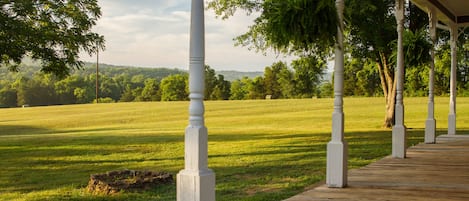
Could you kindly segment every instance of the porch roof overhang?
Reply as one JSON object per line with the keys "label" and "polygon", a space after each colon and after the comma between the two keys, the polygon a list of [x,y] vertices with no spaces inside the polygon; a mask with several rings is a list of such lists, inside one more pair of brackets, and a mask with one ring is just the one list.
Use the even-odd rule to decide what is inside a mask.
{"label": "porch roof overhang", "polygon": [[423,10],[427,12],[434,10],[436,14],[438,20],[448,26],[452,26],[465,27],[469,26],[469,0],[411,0],[412,4],[413,3]]}

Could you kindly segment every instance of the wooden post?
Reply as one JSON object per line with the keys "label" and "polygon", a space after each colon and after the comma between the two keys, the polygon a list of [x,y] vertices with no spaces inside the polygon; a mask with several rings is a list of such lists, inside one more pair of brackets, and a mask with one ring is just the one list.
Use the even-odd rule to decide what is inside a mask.
{"label": "wooden post", "polygon": [[208,131],[204,124],[204,79],[205,41],[204,8],[204,0],[192,0],[191,16],[190,47],[189,84],[190,93],[189,120],[189,125],[186,129],[185,134],[185,168],[178,173],[177,177],[177,201],[215,201],[215,175],[213,171],[208,168]]}
{"label": "wooden post", "polygon": [[428,13],[429,19],[429,30],[430,36],[432,43],[431,52],[430,50],[431,57],[430,66],[429,79],[428,114],[426,122],[425,133],[425,138],[424,142],[427,143],[432,144],[436,142],[436,121],[434,117],[434,93],[433,95],[434,87],[434,66],[435,50],[434,50],[436,42],[436,34],[437,18],[435,10],[431,9]]}
{"label": "wooden post", "polygon": [[397,69],[395,74],[397,81],[396,92],[395,115],[395,124],[392,130],[392,156],[396,158],[406,158],[406,128],[404,125],[404,110],[403,97],[404,75],[404,65],[403,42],[404,14],[405,9],[404,8],[404,0],[396,0],[396,8],[395,15],[397,23],[398,40]]}
{"label": "wooden post", "polygon": [[457,73],[456,75],[457,67],[457,45],[458,33],[458,29],[456,24],[452,24],[454,25],[451,25],[450,34],[451,56],[451,66],[450,87],[450,100],[448,120],[448,135],[455,135],[456,133],[456,79]]}
{"label": "wooden post", "polygon": [[326,182],[329,187],[341,188],[347,186],[347,171],[348,149],[346,141],[344,139],[344,120],[343,105],[344,59],[343,30],[343,22],[344,0],[336,0],[336,6],[339,19],[339,23],[337,35],[337,40],[335,48],[334,90],[334,110],[332,116],[332,138],[327,147],[327,169]]}

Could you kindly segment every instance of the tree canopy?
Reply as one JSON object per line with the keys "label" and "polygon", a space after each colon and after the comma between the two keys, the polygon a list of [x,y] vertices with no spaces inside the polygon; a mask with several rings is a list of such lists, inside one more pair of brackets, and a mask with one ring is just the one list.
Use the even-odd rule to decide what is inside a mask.
{"label": "tree canopy", "polygon": [[261,11],[260,16],[255,19],[255,23],[249,27],[248,32],[236,38],[238,45],[248,46],[253,49],[264,52],[270,48],[283,53],[292,53],[301,55],[308,54],[322,54],[333,45],[337,29],[337,15],[334,1],[326,0],[317,0],[313,1],[309,0],[266,0],[262,1],[256,0],[213,0],[209,2],[208,7],[214,9],[216,13],[223,18],[227,18],[233,15],[237,9],[242,9],[250,13],[254,11]]}
{"label": "tree canopy", "polygon": [[[260,13],[246,33],[236,38],[237,43],[263,52],[269,48],[285,53],[294,53],[304,59],[313,56],[320,59],[314,60],[315,65],[308,65],[313,68],[321,64],[319,60],[330,54],[330,50],[334,43],[337,31],[338,17],[335,2],[330,0],[210,0],[209,6],[215,13],[224,18],[230,17],[239,9],[245,10],[249,14],[256,12]],[[396,21],[394,14],[395,0],[347,0],[344,13],[345,24],[345,38],[347,42],[347,51],[355,58],[355,62],[364,62],[377,67],[381,85],[386,101],[385,127],[391,127],[394,122],[394,109],[396,80],[394,75],[395,61],[393,55],[397,38]],[[430,46],[426,37],[426,32],[421,31],[427,21],[425,13],[414,7],[406,14],[412,16],[414,21],[409,22],[409,18],[406,26],[412,25],[412,29],[404,34],[407,38],[405,46],[406,55],[406,61],[410,61],[410,65],[421,65],[428,61]],[[308,73],[317,74],[322,71],[312,70]]]}
{"label": "tree canopy", "polygon": [[43,63],[41,71],[61,76],[68,75],[71,69],[81,68],[83,65],[78,56],[80,51],[84,51],[91,55],[99,49],[104,49],[104,38],[91,30],[101,16],[101,11],[96,0],[10,0],[10,1],[0,1],[0,62],[10,68],[10,70],[17,70],[18,66],[25,57],[30,57]]}

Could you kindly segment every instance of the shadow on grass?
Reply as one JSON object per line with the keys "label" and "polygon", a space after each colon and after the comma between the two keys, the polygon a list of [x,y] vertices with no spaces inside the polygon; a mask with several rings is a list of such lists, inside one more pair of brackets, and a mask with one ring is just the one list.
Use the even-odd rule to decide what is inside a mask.
{"label": "shadow on grass", "polygon": [[[213,168],[216,174],[217,182],[217,200],[281,200],[301,192],[309,186],[324,179],[326,166],[326,146],[330,138],[330,133],[298,134],[246,134],[240,135],[215,133],[209,135],[209,141],[221,146],[239,143],[249,144],[249,147],[231,152],[218,149],[217,154],[209,154],[209,167]],[[184,154],[181,146],[178,154],[171,156],[154,155],[147,157],[121,159],[116,158],[85,160],[69,160],[65,157],[76,156],[85,158],[91,155],[102,155],[118,153],[127,147],[172,142],[179,143],[182,147],[183,139],[183,132],[180,136],[169,135],[121,136],[117,138],[103,135],[76,137],[72,140],[63,141],[56,139],[49,142],[41,142],[41,146],[45,147],[49,146],[53,147],[68,142],[71,148],[38,151],[34,149],[35,141],[24,142],[13,147],[9,147],[8,143],[0,142],[0,160],[9,162],[0,172],[0,178],[5,180],[0,183],[0,192],[18,192],[25,193],[44,190],[53,190],[63,186],[74,185],[78,188],[83,188],[86,184],[90,173],[121,169],[125,168],[128,163],[142,163],[149,162],[182,164]],[[366,165],[390,154],[392,137],[391,130],[369,132],[345,132],[346,138],[349,145],[349,168],[356,168]],[[59,195],[36,200],[72,200],[83,201],[106,200],[174,200],[175,194],[175,184],[162,190],[154,190],[140,194],[127,193],[117,197],[98,197],[85,194]],[[408,129],[408,146],[417,144],[423,141],[424,129]],[[31,128],[22,128],[21,133],[29,132],[38,133],[54,133],[50,131]],[[101,146],[116,146],[122,149],[93,149]],[[32,155],[46,159],[30,161],[25,160]],[[138,150],[130,151],[138,156],[147,154]],[[89,145],[91,148],[77,148],[72,145]],[[438,135],[445,134],[446,130],[438,130]],[[248,143],[240,141],[256,141],[264,143]],[[458,133],[469,133],[467,130],[458,130]],[[50,179],[58,177],[63,179]]]}
{"label": "shadow on grass", "polygon": [[48,129],[40,127],[25,126],[19,125],[1,125],[0,128],[1,132],[0,133],[0,137],[17,136],[22,136],[26,135],[31,136],[43,135],[56,134],[81,133],[79,132],[100,132],[107,131],[118,130],[120,129],[106,128],[95,128],[91,129],[71,130],[56,130]]}

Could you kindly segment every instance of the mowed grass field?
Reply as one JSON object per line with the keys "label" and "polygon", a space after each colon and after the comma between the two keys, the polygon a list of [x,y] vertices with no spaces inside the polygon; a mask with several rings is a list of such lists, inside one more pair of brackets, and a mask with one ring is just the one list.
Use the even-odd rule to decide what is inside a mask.
{"label": "mowed grass field", "polygon": [[[123,103],[0,109],[0,200],[70,200],[83,201],[106,200],[176,200],[175,184],[139,193],[123,193],[111,196],[92,195],[85,190],[90,174],[124,169],[166,171],[175,175],[184,167],[184,131],[188,123],[188,102],[153,102],[149,103]],[[209,165],[216,173],[216,200],[259,200],[272,201],[285,199],[302,191],[325,178],[326,154],[326,144],[330,139],[333,99],[305,99],[297,100],[210,101],[206,101],[206,125],[209,131]],[[384,98],[344,98],[346,140],[349,144],[349,168],[357,168],[391,154],[391,130],[382,128],[384,113]],[[405,98],[406,121],[409,146],[423,141],[424,126],[427,115],[427,98]],[[435,102],[438,134],[446,133],[449,97],[438,97]],[[459,133],[469,133],[469,98],[458,98],[458,110],[457,125]]]}

